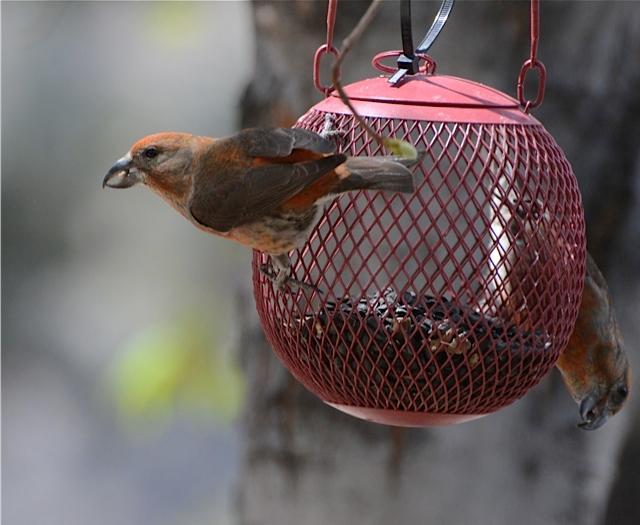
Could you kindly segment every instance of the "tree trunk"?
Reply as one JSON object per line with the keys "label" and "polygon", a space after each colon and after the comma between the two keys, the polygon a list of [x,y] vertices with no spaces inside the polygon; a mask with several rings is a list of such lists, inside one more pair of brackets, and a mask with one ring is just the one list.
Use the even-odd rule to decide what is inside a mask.
{"label": "tree trunk", "polygon": [[[555,371],[519,403],[480,420],[453,427],[401,430],[364,422],[347,416],[327,406],[300,387],[276,359],[265,342],[251,300],[243,296],[240,310],[245,331],[240,342],[242,361],[248,380],[249,396],[244,426],[246,445],[238,493],[238,522],[245,525],[437,523],[614,524],[640,523],[636,503],[620,496],[637,490],[637,473],[640,469],[640,439],[623,441],[639,417],[636,400],[602,429],[592,433],[576,429],[577,409],[563,388]],[[562,146],[578,177],[586,208],[590,250],[607,274],[633,366],[639,364],[633,351],[640,338],[640,153],[640,11],[631,2],[549,3],[542,5],[540,57],[548,68],[546,101],[535,113]],[[254,3],[256,34],[256,74],[244,96],[241,108],[242,125],[290,125],[321,97],[313,88],[311,67],[314,50],[325,40],[325,2],[259,2]],[[521,62],[528,56],[529,18],[527,2],[459,2],[433,50],[440,72],[467,77],[513,94]],[[375,52],[400,47],[398,3],[387,3],[344,67],[345,82],[377,75],[368,63]],[[367,2],[341,2],[338,8],[337,47],[365,10]],[[422,37],[440,2],[413,2],[415,41]],[[618,471],[616,462],[624,445],[625,465]]]}

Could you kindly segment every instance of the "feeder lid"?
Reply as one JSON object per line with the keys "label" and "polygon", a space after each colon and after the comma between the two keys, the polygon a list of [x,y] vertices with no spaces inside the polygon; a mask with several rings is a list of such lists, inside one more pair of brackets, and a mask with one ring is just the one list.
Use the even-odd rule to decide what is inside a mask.
{"label": "feeder lid", "polygon": [[[479,83],[457,77],[441,75],[414,75],[398,86],[391,86],[385,76],[355,82],[345,87],[345,91],[358,111],[362,116],[450,122],[463,122],[505,124],[539,124],[537,120],[523,112],[517,100],[497,90]],[[336,91],[315,107],[320,110],[337,113],[351,113],[340,99]]]}

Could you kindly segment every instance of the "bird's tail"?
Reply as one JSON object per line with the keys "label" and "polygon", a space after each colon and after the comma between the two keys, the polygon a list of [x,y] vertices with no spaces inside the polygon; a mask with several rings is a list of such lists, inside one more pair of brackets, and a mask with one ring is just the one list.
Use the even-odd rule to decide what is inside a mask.
{"label": "bird's tail", "polygon": [[407,167],[418,161],[379,156],[381,157],[349,157],[346,162],[335,171],[343,178],[337,192],[365,189],[370,190],[380,190],[405,193],[412,193],[416,190],[413,174]]}

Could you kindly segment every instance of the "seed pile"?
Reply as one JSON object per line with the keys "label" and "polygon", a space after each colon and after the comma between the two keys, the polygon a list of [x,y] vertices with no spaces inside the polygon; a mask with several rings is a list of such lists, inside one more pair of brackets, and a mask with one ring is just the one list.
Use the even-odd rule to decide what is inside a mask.
{"label": "seed pile", "polygon": [[420,297],[410,290],[399,295],[389,287],[381,293],[360,299],[356,304],[347,296],[338,303],[327,301],[317,313],[308,314],[301,319],[300,358],[324,377],[329,377],[337,390],[359,397],[363,403],[376,399],[377,406],[410,410],[453,410],[464,407],[474,391],[504,387],[517,380],[529,366],[535,366],[551,344],[542,332],[531,333],[503,323],[446,298],[437,298],[427,295]]}

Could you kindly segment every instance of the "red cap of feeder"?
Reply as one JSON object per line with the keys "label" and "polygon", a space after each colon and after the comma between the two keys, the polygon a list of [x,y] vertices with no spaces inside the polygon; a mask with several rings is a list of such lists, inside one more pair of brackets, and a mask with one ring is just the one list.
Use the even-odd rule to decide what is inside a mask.
{"label": "red cap of feeder", "polygon": [[[300,382],[325,402],[352,415],[381,423],[408,426],[448,424],[477,418],[514,402],[545,377],[566,345],[576,319],[584,278],[585,254],[584,218],[579,190],[570,165],[554,139],[537,120],[521,109],[519,101],[481,84],[455,77],[417,74],[392,87],[385,76],[357,82],[344,88],[359,114],[381,135],[405,140],[426,153],[414,170],[418,189],[413,195],[361,192],[342,197],[329,206],[306,246],[291,256],[295,278],[317,285],[325,293],[279,292],[258,270],[268,257],[254,251],[254,293],[261,322],[277,356]],[[341,136],[338,146],[352,156],[381,153],[338,96],[333,93],[302,116],[296,125],[321,133],[328,115]]]}

